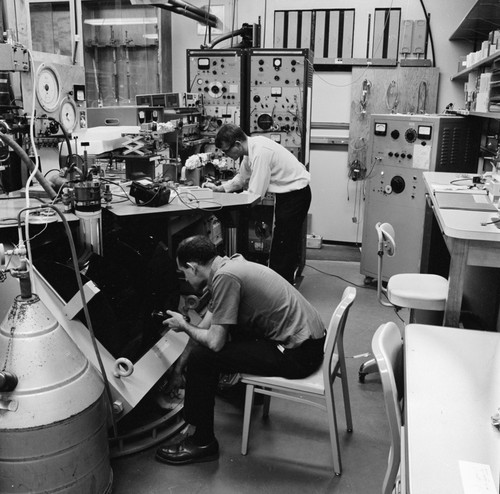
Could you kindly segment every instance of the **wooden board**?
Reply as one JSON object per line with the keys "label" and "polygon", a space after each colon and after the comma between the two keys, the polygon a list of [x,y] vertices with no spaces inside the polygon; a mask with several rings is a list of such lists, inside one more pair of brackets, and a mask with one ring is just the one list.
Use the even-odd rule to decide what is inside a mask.
{"label": "wooden board", "polygon": [[[439,75],[439,69],[431,67],[399,67],[393,68],[371,67],[352,67],[351,105],[348,159],[348,164],[356,159],[367,165],[367,150],[369,135],[369,123],[371,114],[409,113],[426,113],[431,114],[436,113]],[[362,93],[367,88],[366,95]],[[421,95],[419,100],[419,87]]]}

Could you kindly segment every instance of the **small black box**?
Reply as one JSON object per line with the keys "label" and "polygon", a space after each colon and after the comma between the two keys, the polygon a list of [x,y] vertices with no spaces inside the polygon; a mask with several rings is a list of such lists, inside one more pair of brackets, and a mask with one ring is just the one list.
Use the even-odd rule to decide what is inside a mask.
{"label": "small black box", "polygon": [[130,196],[135,197],[136,203],[141,206],[158,207],[168,203],[170,196],[170,190],[165,183],[155,183],[146,179],[132,182],[130,190]]}

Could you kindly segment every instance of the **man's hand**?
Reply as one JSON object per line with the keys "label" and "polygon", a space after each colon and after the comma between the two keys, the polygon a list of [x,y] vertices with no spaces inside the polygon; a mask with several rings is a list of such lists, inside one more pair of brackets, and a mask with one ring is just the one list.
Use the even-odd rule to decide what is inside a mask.
{"label": "man's hand", "polygon": [[169,326],[167,328],[176,332],[185,331],[188,323],[190,319],[186,316],[177,312],[172,311],[167,309],[166,313],[171,316],[163,321],[163,325]]}
{"label": "man's hand", "polygon": [[212,182],[208,181],[207,181],[202,184],[202,187],[208,188],[214,191],[215,192],[225,192],[224,187],[223,189],[222,185],[217,185]]}

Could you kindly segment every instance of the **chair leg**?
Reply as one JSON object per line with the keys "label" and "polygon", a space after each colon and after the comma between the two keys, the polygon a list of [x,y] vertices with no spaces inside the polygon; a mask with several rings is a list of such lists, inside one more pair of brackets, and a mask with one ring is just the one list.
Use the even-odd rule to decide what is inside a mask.
{"label": "chair leg", "polygon": [[375,359],[370,359],[362,364],[358,372],[358,378],[360,383],[364,383],[365,379],[365,376],[370,373],[373,373],[378,372],[378,367],[377,363]]}
{"label": "chair leg", "polygon": [[247,383],[246,387],[243,422],[242,441],[241,452],[242,456],[247,454],[249,437],[250,427],[251,413],[253,404],[254,392],[254,386]]}
{"label": "chair leg", "polygon": [[263,395],[263,415],[262,413],[263,418],[267,418],[269,417],[269,413],[270,407],[271,396],[267,395]]}
{"label": "chair leg", "polygon": [[340,476],[342,471],[341,459],[340,454],[340,447],[338,435],[337,423],[335,407],[332,394],[325,395],[327,411],[331,446],[333,458],[333,462],[334,472],[336,476]]}
{"label": "chair leg", "polygon": [[352,432],[353,430],[352,417],[350,399],[348,384],[346,365],[344,360],[339,361],[340,368],[340,372],[341,372],[340,376],[342,387],[343,396],[346,419],[347,431]]}

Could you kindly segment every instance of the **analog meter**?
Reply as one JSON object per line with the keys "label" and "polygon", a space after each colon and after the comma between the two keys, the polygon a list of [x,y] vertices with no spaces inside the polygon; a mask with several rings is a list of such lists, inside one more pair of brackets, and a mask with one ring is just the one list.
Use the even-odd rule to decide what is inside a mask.
{"label": "analog meter", "polygon": [[76,126],[77,122],[77,111],[75,103],[69,98],[65,98],[61,104],[60,115],[60,123],[64,129],[68,132],[73,132]]}
{"label": "analog meter", "polygon": [[36,92],[38,101],[44,110],[48,112],[52,112],[58,109],[60,94],[60,84],[58,75],[54,69],[46,65],[43,64],[39,67],[37,75]]}

